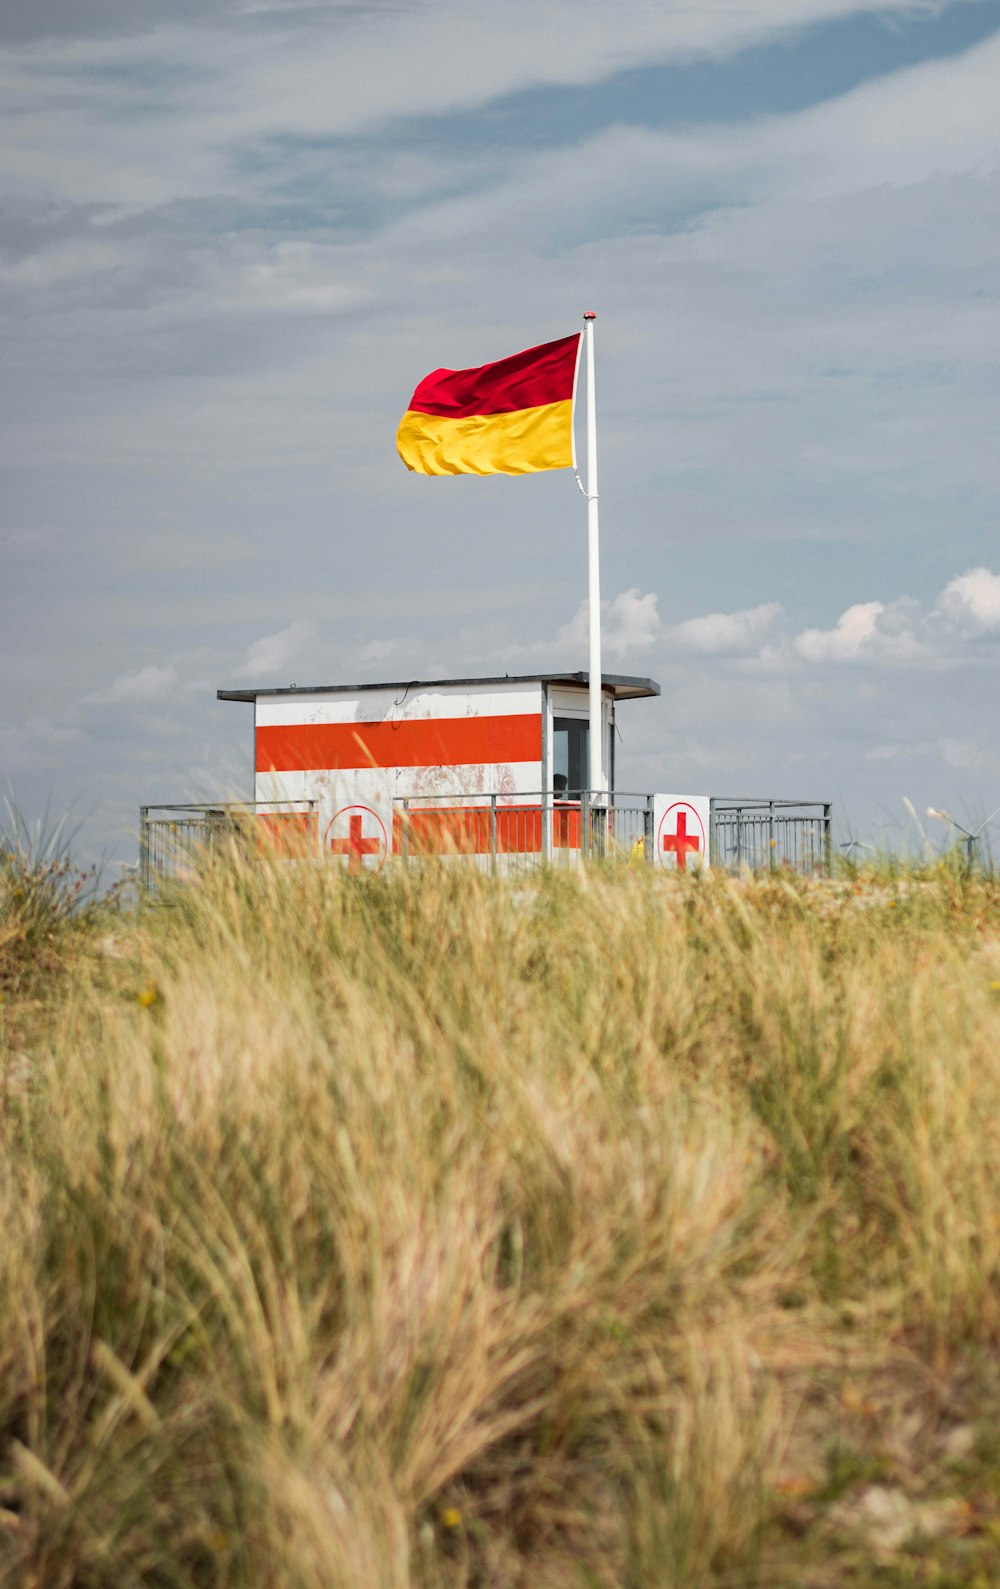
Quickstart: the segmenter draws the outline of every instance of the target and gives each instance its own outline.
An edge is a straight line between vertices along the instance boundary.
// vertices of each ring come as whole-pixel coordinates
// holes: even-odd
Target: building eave
[[[218,689],[218,700],[254,703],[259,699],[334,694],[358,695],[387,690],[411,692],[446,687],[454,688],[492,686],[507,686],[536,683],[549,686],[585,689],[589,686],[589,673],[585,671],[567,672],[563,671],[518,675],[424,680],[414,679],[347,685],[297,686],[271,687],[244,689]],[[602,677],[602,691],[617,701],[660,696],[660,686],[652,678],[604,673]]]

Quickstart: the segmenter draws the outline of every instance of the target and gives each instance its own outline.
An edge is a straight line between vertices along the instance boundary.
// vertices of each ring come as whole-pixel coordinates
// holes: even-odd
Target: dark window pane
[[[585,719],[555,717],[553,724],[552,760],[553,790],[557,797],[578,801],[587,785],[589,771],[589,722]]]

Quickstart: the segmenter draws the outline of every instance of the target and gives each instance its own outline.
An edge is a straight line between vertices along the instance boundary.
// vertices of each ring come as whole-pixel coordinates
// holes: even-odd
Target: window
[[[589,772],[589,723],[587,719],[556,716],[553,720],[552,759],[553,789],[557,797],[578,801],[588,786]]]

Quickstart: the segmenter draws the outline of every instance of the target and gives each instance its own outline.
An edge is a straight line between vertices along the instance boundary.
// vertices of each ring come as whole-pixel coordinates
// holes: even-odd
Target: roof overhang
[[[217,699],[227,701],[254,702],[260,698],[337,694],[358,695],[378,691],[419,691],[444,687],[512,686],[530,683],[539,683],[550,686],[586,689],[589,685],[589,673],[585,671],[492,676],[494,677],[423,680],[414,679],[350,685],[290,686],[273,688],[217,690]],[[650,678],[603,673],[602,678],[602,692],[617,701],[660,696],[660,686]]]

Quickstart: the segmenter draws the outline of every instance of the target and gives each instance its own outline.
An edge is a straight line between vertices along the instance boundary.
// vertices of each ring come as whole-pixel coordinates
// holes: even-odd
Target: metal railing
[[[829,875],[832,869],[832,804],[828,802],[712,797],[711,804],[711,864],[735,872],[785,868],[806,875]]]
[[[542,862],[558,866],[574,864],[583,858],[615,854],[641,861],[652,858],[653,796],[615,792],[595,799],[590,791],[582,791],[578,800],[560,799],[547,792],[528,792],[515,795],[465,794],[397,797],[393,802],[393,853],[405,859],[461,857],[487,870],[507,872]]]
[[[393,799],[391,853],[405,862],[425,858],[460,858],[485,870],[507,873],[541,863],[563,867],[590,858],[616,855],[637,864],[654,862],[654,795],[618,792],[596,797],[584,790],[576,800],[557,799],[551,793],[429,795]],[[236,840],[251,854],[262,849],[290,855],[320,854],[317,800],[140,807],[139,882],[147,892],[167,881],[193,876],[214,851]],[[733,873],[784,868],[808,875],[828,875],[832,868],[832,805],[828,802],[712,797],[710,804],[710,857],[712,865]]]
[[[192,877],[214,852],[236,840],[248,846],[288,853],[316,853],[318,846],[318,801],[223,803],[207,805],[178,804],[140,807],[139,842],[139,884],[146,892],[167,881]]]
[[[623,855],[634,861],[653,862],[653,795],[618,793],[596,799],[585,790],[577,801],[557,800],[545,793],[401,797],[394,801],[393,851],[405,859],[422,856],[463,856],[497,871],[541,861],[559,866],[599,855]],[[832,806],[830,802],[713,797],[710,802],[710,856],[712,865],[733,873],[783,868],[807,875],[828,875],[832,866]]]

